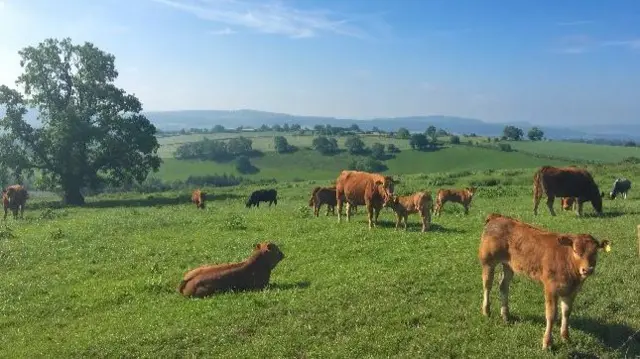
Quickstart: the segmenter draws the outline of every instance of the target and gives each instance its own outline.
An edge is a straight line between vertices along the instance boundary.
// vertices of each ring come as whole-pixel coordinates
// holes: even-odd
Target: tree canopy
[[[80,190],[87,187],[95,188],[106,183],[114,185],[143,181],[150,171],[158,171],[161,161],[157,154],[158,145],[155,126],[141,113],[142,105],[136,97],[115,86],[114,82],[118,76],[114,56],[101,50],[88,41],[81,45],[74,45],[68,37],[62,40],[47,39],[35,46],[30,46],[19,51],[20,62],[23,72],[16,82],[19,91],[4,85],[0,86],[0,105],[5,108],[6,114],[0,121],[0,127],[4,132],[0,138],[0,164],[14,170],[18,173],[39,171],[45,181],[57,184],[63,191],[63,202],[69,204],[84,204],[84,198]],[[24,116],[32,108],[38,109],[41,126],[35,127],[25,121]]]
[[[503,135],[506,139],[510,140],[517,141],[521,140],[523,136],[523,130],[517,127],[510,125],[506,125],[503,131]]]
[[[532,141],[539,141],[543,139],[544,135],[544,133],[540,128],[536,127],[532,127],[528,132],[527,137]]]

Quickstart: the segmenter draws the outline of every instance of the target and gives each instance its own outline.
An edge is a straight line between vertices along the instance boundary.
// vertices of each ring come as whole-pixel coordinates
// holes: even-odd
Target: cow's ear
[[[569,246],[573,246],[573,240],[569,237],[566,236],[562,236],[558,238],[558,241],[560,245]]]
[[[259,250],[261,248],[261,244],[260,243],[256,243],[254,246],[254,248]]]
[[[611,249],[611,245],[609,241],[608,240],[604,240],[599,244],[599,248],[604,250],[605,252],[609,252]]]
[[[376,182],[375,180],[375,185],[381,185],[384,183],[382,181],[378,180]]]

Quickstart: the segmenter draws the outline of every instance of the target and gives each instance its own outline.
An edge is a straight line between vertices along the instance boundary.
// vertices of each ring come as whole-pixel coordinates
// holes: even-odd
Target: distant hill
[[[476,119],[442,115],[378,118],[366,120],[356,120],[330,117],[308,116],[303,116],[252,110],[184,110],[182,111],[155,111],[145,112],[146,116],[160,129],[165,131],[178,130],[185,128],[210,128],[216,125],[221,125],[228,128],[247,127],[258,127],[264,124],[270,125],[287,123],[292,124],[297,123],[304,127],[312,127],[319,124],[346,127],[356,123],[361,129],[371,130],[374,126],[386,131],[393,131],[405,126],[409,131],[423,132],[430,125],[438,127],[457,134],[472,133],[482,136],[500,136],[505,125],[512,124],[521,128],[526,132],[535,125],[526,122],[516,121],[509,123],[491,123]],[[640,140],[640,121],[636,124],[596,125],[580,125],[569,128],[550,126],[538,126],[544,130],[546,138],[558,140],[565,139],[592,139],[596,138],[614,140]],[[37,111],[29,111],[27,118],[28,122],[36,125]],[[0,108],[0,117],[4,115],[4,111]]]

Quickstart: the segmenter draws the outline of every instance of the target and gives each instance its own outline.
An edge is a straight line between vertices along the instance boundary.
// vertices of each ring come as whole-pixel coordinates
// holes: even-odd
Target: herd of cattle
[[[490,294],[496,266],[502,264],[503,274],[499,286],[502,318],[506,321],[510,320],[509,307],[509,286],[515,272],[544,284],[546,327],[542,341],[543,350],[552,344],[552,331],[559,299],[561,303],[561,339],[568,340],[568,321],[574,300],[583,283],[595,270],[598,250],[610,251],[610,241],[600,241],[589,234],[562,233],[549,231],[497,213],[492,213],[486,216],[479,246],[478,256],[482,269],[483,297],[481,311],[487,317],[490,313]],[[434,203],[430,191],[421,191],[401,197],[395,194],[395,187],[400,181],[389,176],[373,173],[345,170],[340,173],[333,187],[314,187],[309,202],[317,218],[321,205],[327,204],[327,215],[337,208],[338,222],[342,221],[342,209],[346,204],[346,219],[350,221],[351,211],[365,205],[370,229],[376,225],[381,208],[391,208],[396,216],[396,230],[403,221],[406,230],[408,214],[418,213],[422,220],[422,232],[429,230],[432,212],[439,215],[445,202],[461,203],[466,215],[477,188],[451,189],[439,189]],[[206,297],[218,292],[262,289],[268,286],[272,270],[286,257],[274,242],[256,243],[252,254],[242,262],[204,265],[186,272],[177,290],[186,297]],[[564,210],[574,208],[577,215],[581,217],[583,202],[590,202],[598,216],[603,214],[602,199],[605,195],[587,170],[575,167],[558,167],[544,166],[535,172],[533,179],[533,211],[537,216],[540,199],[544,196],[551,215],[556,216],[553,206],[556,197],[561,197]],[[3,190],[5,220],[9,208],[17,219],[19,208],[22,218],[28,193],[22,185],[12,185]],[[262,202],[277,205],[277,190],[269,189],[252,192],[246,203],[246,207],[257,206]],[[632,183],[626,179],[617,179],[609,195],[612,200],[621,193],[625,199]],[[199,189],[193,192],[191,200],[200,209],[205,209],[206,193]]]

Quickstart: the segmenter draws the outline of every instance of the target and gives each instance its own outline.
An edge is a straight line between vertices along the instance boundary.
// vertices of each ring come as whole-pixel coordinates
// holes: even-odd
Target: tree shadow
[[[88,208],[103,208],[126,207],[150,207],[157,206],[178,205],[192,202],[190,195],[181,195],[173,197],[158,197],[150,195],[145,198],[121,199],[104,199],[92,201],[88,201],[83,207]],[[213,202],[242,199],[246,196],[230,193],[214,194],[207,194],[206,202],[209,203]],[[63,205],[58,204],[58,208],[63,208]]]
[[[639,215],[640,213],[640,212],[636,211],[632,211],[624,212],[617,210],[614,210],[610,211],[603,211],[602,215],[598,215],[595,213],[583,213],[582,217],[585,218],[615,218],[624,216],[628,216]],[[573,212],[574,214],[575,215],[575,212]],[[576,216],[578,219],[579,217]]]
[[[298,289],[305,289],[309,287],[311,282],[307,281],[297,281],[299,282],[289,283],[272,283],[267,286],[271,289],[285,290]]]
[[[571,337],[571,330],[578,330],[589,334],[610,350],[619,350],[623,353],[627,353],[625,357],[636,357],[640,355],[640,332],[624,324],[612,323],[603,323],[597,320],[586,317],[570,317],[569,322],[569,332]],[[517,321],[534,323],[543,327],[547,322],[543,316],[524,316],[520,317],[513,315],[510,322]],[[580,358],[591,358],[593,354],[572,351],[569,357]],[[559,337],[554,336],[554,347],[562,342]],[[559,317],[554,324],[554,328],[560,324]]]

